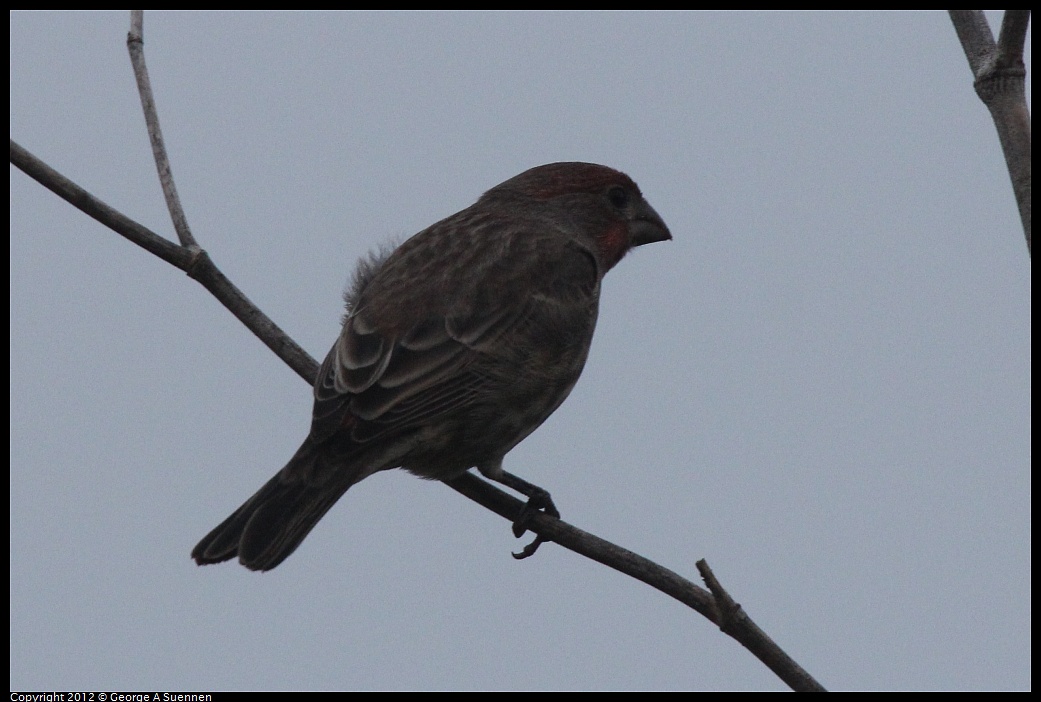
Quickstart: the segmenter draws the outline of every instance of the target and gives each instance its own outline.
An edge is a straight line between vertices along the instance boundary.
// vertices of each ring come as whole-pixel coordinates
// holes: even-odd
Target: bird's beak
[[[630,227],[632,247],[672,239],[671,233],[661,217],[646,201],[641,201],[636,210]]]

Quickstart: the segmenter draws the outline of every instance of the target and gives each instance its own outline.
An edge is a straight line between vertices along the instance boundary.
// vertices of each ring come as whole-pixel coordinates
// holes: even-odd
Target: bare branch
[[[1011,179],[1029,252],[1032,256],[1031,210],[1032,198],[1031,145],[1031,123],[1025,95],[1025,65],[1023,59],[1023,51],[1030,14],[1030,10],[1006,10],[997,44],[981,10],[950,10],[949,13],[973,73],[975,91],[990,111],[996,127]]]
[[[143,51],[143,11],[134,9],[131,13],[131,27],[127,39],[127,45],[137,83],[147,128],[160,182],[179,241],[186,247],[198,247],[191,232],[177,192],[165,147]]]
[[[674,572],[639,555],[546,514],[539,513],[532,516],[529,528],[544,538],[643,582],[690,607],[717,625],[722,631],[742,644],[795,691],[824,691],[823,687],[761,630],[729,596],[712,574],[704,560],[697,564],[710,587],[709,592]],[[448,486],[511,521],[516,521],[525,504],[470,473],[446,482]]]
[[[312,383],[319,366],[314,359],[252,303],[212,262],[207,253],[196,245],[184,247],[172,243],[106,204],[47,165],[11,139],[10,146],[10,162],[38,182],[102,224],[183,271],[203,285],[253,333],[304,379]]]
[[[160,178],[182,245],[174,244],[110,207],[45,164],[11,140],[10,161],[43,185],[93,218],[180,269],[199,282],[298,374],[312,385],[319,369],[317,362],[291,339],[226,278],[192,237],[176,194],[144,65],[139,11],[134,11],[128,43],[134,64]],[[525,525],[540,536],[637,579],[680,601],[706,617],[752,652],[794,690],[805,691],[824,689],[786,654],[732,601],[713,576],[710,582],[711,593],[674,572],[628,550],[613,544],[549,515],[538,513]],[[524,503],[470,473],[445,482],[450,487],[510,521],[516,521]]]
[[[274,352],[305,380],[312,385],[317,374],[318,364],[238,290],[213,263],[203,249],[177,246],[111,208],[39,160],[12,140],[10,162],[46,187],[96,220],[187,273],[201,283]],[[527,528],[548,540],[633,577],[694,609],[750,650],[795,691],[809,691],[823,689],[741,611],[737,624],[725,625],[726,619],[721,617],[718,598],[672,571],[630,551],[548,515],[533,514]],[[446,482],[448,486],[512,522],[518,518],[524,503],[470,473]]]
[[[949,13],[974,75],[978,74],[994,51],[995,43],[988,23],[982,10],[949,10]]]
[[[1003,65],[1012,65],[1017,61],[1022,62],[1024,51],[1026,35],[1029,24],[1030,10],[1007,10],[1004,16],[998,42],[998,62]]]
[[[722,631],[737,640],[763,662],[794,690],[822,692],[827,691],[812,676],[800,666],[754,623],[738,603],[734,601],[719,581],[705,560],[701,559],[695,564],[714,598],[713,605],[716,611],[716,622]]]
[[[192,253],[186,249],[172,243],[117,211],[53,169],[11,139],[10,144],[10,162],[38,182],[71,204],[99,222],[172,265],[187,271],[191,263]]]

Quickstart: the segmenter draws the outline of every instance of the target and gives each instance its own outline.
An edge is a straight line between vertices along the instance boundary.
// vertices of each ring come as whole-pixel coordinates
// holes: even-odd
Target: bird
[[[345,295],[346,311],[339,336],[322,363],[313,388],[314,402],[309,434],[287,464],[240,507],[198,543],[191,555],[199,566],[237,558],[248,569],[267,572],[282,563],[351,486],[376,472],[399,467],[425,479],[449,480],[475,467],[483,476],[527,495],[529,507],[559,516],[547,491],[503,470],[503,457],[559,408],[574,387],[586,362],[596,323],[602,279],[632,248],[673,238],[669,229],[629,176],[612,168],[591,163],[557,162],[531,168],[488,190],[471,206],[424,229],[394,248],[386,247],[361,259]],[[525,531],[519,520],[513,531],[519,536]]]

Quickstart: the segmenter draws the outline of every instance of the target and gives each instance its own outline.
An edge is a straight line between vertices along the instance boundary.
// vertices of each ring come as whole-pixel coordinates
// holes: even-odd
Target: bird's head
[[[633,247],[671,239],[671,233],[663,220],[644,198],[638,186],[628,175],[606,166],[580,162],[558,162],[532,168],[500,184],[486,193],[485,198],[504,197],[526,199],[537,205],[548,206],[552,212],[566,218],[566,224],[580,235],[592,240],[605,270],[610,269]]]

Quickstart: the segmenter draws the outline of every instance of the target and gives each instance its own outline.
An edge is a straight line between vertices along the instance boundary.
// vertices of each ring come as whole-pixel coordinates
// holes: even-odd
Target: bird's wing
[[[417,314],[405,324],[386,324],[369,318],[369,306],[355,310],[345,321],[342,332],[322,364],[316,384],[311,438],[319,442],[348,428],[354,440],[364,442],[386,434],[408,430],[466,407],[479,393],[497,356],[516,354],[532,344],[542,344],[550,352],[555,344],[566,343],[572,328],[581,323],[575,318],[588,317],[589,305],[596,302],[599,277],[594,256],[581,247],[567,243],[529,248],[526,259],[482,279],[461,281],[460,288],[450,292],[445,305],[414,305],[425,314]]]

